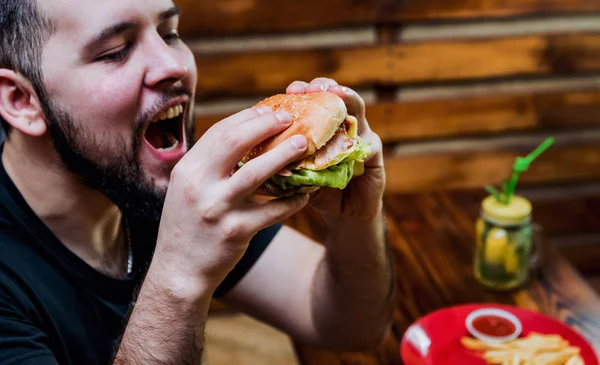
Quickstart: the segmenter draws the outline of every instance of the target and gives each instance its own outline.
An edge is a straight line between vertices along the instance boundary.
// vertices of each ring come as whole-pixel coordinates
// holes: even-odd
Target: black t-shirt
[[[0,163],[0,365],[26,364],[31,365],[96,365],[109,363],[116,350],[116,344],[124,329],[124,319],[130,307],[130,303],[143,275],[144,262],[149,262],[148,257],[144,258],[139,237],[134,238],[134,262],[138,263],[131,278],[121,280],[108,277],[96,271],[66,248],[32,211],[7,174],[4,168]],[[257,260],[279,229],[278,225],[262,231],[254,237],[244,257],[217,290],[215,297],[222,296],[236,284]]]

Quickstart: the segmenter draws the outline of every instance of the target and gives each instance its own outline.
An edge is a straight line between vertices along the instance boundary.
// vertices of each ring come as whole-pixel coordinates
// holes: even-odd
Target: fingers
[[[216,123],[208,129],[183,158],[180,162],[180,164],[185,164],[189,163],[191,167],[196,166],[202,160],[204,156],[208,155],[221,148],[219,142],[223,133],[237,126],[249,121],[263,116],[273,112],[268,106],[262,106],[260,107],[256,107],[248,108],[230,116]]]
[[[305,207],[309,200],[308,194],[297,194],[291,197],[282,198],[254,204],[251,205],[241,214],[242,218],[248,221],[257,220],[261,228],[262,229],[284,220],[295,214],[303,208]]]
[[[306,92],[309,93],[326,91],[330,89],[331,87],[336,86],[339,84],[334,80],[327,78],[315,78],[317,79],[312,80],[310,84],[306,87]]]
[[[308,83],[300,81],[296,81],[289,85],[286,91],[289,94],[294,94],[315,93],[325,91],[329,91],[334,93],[341,97],[345,102],[348,108],[349,114],[356,116],[359,120],[359,131],[364,130],[364,116],[366,107],[363,99],[358,93],[350,88],[344,86],[340,86],[335,80],[329,78],[319,77]]]
[[[382,141],[378,135],[371,131],[367,131],[363,136],[363,139],[370,144],[371,153],[365,158],[365,166],[372,167],[379,166],[383,166],[382,145]]]
[[[286,90],[287,95],[288,94],[303,94],[307,91],[305,91],[306,88],[309,84],[305,82],[301,81],[296,81],[292,83],[291,83]]]
[[[249,196],[263,184],[268,179],[290,163],[299,157],[305,152],[307,144],[306,138],[301,135],[295,135],[272,150],[248,162],[233,175],[229,181],[230,185],[229,190],[233,195],[245,198]]]
[[[259,107],[254,107],[248,108],[230,116],[222,120],[216,124],[219,128],[228,128],[243,123],[261,116],[272,112],[271,108],[267,106],[261,106]]]
[[[229,176],[232,169],[250,150],[265,140],[289,127],[291,123],[291,115],[283,111],[279,111],[275,113],[264,114],[243,123],[242,118],[239,119],[239,124],[232,123],[226,128],[219,133],[215,133],[211,135],[212,141],[208,157],[220,172],[222,176]]]
[[[292,82],[286,92],[295,94],[314,93],[325,91],[329,91],[335,93],[343,99],[347,107],[349,114],[355,116],[358,121],[358,132],[362,135],[371,130],[365,117],[366,109],[364,99],[355,91],[348,87],[339,85],[335,80],[328,78],[321,77],[313,79],[310,83],[299,81]]]
[[[291,94],[297,94],[312,93],[326,91],[331,87],[339,85],[334,79],[320,77],[314,79],[309,83],[301,81],[296,81],[290,84],[286,90],[286,93]]]
[[[361,126],[365,118],[365,114],[366,108],[365,103],[358,93],[350,88],[343,86],[337,86],[330,87],[329,91],[334,93],[341,97],[344,101],[347,107],[349,114],[354,116],[358,118],[359,124],[359,133],[362,133]]]

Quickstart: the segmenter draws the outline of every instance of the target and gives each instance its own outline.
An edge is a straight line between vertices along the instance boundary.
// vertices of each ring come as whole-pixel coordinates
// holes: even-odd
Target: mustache
[[[185,87],[180,86],[170,88],[163,91],[154,106],[140,114],[136,119],[134,123],[135,129],[139,131],[144,128],[151,116],[163,108],[166,103],[170,100],[177,97],[183,96],[187,96],[191,101],[193,94],[191,90]]]

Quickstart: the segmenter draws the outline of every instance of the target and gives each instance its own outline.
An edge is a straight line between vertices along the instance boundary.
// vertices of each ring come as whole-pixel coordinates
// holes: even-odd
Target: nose
[[[188,76],[189,70],[184,61],[183,56],[175,49],[166,44],[162,38],[158,35],[153,37],[149,45],[149,52],[147,52],[147,61],[148,66],[144,81],[147,87],[152,88],[157,88],[168,87],[182,80]]]

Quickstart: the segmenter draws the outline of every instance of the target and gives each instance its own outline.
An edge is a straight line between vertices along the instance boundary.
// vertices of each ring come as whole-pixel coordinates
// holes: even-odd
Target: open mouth
[[[183,126],[184,107],[182,103],[171,107],[166,110],[159,113],[151,122],[145,130],[144,137],[149,144],[155,149],[160,152],[169,152],[177,149],[183,142],[184,135]]]

